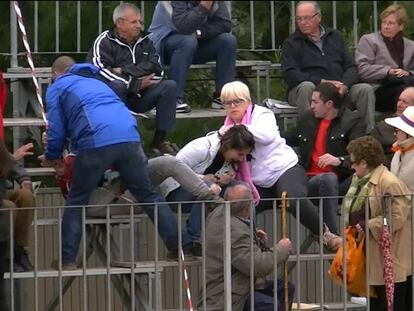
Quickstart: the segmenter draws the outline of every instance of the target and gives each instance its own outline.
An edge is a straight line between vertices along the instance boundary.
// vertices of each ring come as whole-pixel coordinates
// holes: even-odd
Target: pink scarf
[[[253,183],[250,172],[250,169],[245,156],[244,160],[238,163],[238,169],[236,173],[235,179],[242,181],[248,184],[251,190],[255,204],[258,205],[260,201],[260,196],[257,189]],[[246,110],[244,115],[240,123],[241,124],[246,125],[251,123],[252,106],[250,105]],[[234,121],[230,117],[226,116],[224,123],[224,126],[231,126],[235,125]]]

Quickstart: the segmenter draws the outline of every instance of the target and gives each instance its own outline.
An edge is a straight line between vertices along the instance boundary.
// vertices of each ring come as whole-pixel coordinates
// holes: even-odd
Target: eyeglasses
[[[236,98],[236,99],[224,101],[223,104],[225,106],[233,106],[231,105],[237,106],[241,105],[245,100],[241,98]]]
[[[297,16],[296,18],[296,22],[298,23],[303,22],[310,22],[312,18],[313,18],[320,13],[316,13],[311,16],[305,16],[301,17]]]

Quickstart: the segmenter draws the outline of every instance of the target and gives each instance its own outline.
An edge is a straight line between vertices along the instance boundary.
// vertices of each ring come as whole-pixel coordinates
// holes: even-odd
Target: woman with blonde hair
[[[358,68],[359,79],[363,82],[371,83],[375,90],[376,100],[376,110],[386,112],[394,112],[395,110],[398,97],[405,87],[414,85],[414,79],[412,78],[414,71],[414,41],[408,39],[403,36],[403,31],[408,18],[405,9],[400,5],[396,4],[392,4],[385,9],[380,15],[381,24],[380,31],[364,35],[360,40],[355,53],[355,58]]]

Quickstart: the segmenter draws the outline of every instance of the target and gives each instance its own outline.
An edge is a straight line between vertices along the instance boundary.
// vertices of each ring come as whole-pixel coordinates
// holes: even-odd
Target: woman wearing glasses
[[[255,148],[252,153],[252,158],[249,164],[253,181],[259,191],[261,198],[280,198],[283,191],[287,191],[288,196],[294,198],[301,198],[300,203],[300,222],[311,231],[314,235],[319,236],[319,218],[317,209],[307,197],[307,178],[304,170],[298,163],[298,158],[294,150],[286,144],[285,139],[281,137],[273,111],[266,108],[252,103],[248,87],[243,82],[235,81],[226,84],[222,89],[221,98],[227,116],[220,132],[224,132],[236,124],[244,124],[253,135],[255,142]],[[340,243],[340,238],[330,232],[328,228],[324,225],[324,242],[330,250]],[[272,207],[272,202],[261,201],[257,209],[257,213]],[[288,211],[296,216],[296,202],[291,202]]]
[[[376,102],[375,106],[377,111],[388,112],[394,112],[396,107],[398,97],[403,90],[408,86],[414,86],[414,80],[412,76],[414,72],[414,42],[404,37],[403,32],[407,19],[407,15],[405,9],[400,5],[396,4],[392,4],[385,9],[380,15],[380,31],[362,36],[359,42],[355,55],[360,80],[372,84],[375,90]]]

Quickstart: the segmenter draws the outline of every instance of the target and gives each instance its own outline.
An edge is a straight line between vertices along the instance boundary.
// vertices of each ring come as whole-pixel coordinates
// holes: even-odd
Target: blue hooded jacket
[[[61,157],[66,138],[70,138],[72,149],[77,151],[101,147],[119,143],[132,142],[140,142],[140,137],[137,128],[137,122],[117,95],[103,82],[99,80],[99,68],[91,64],[75,64],[63,75],[58,77],[49,87],[46,94],[48,129],[48,141],[45,153],[46,158],[50,160],[56,159]]]

